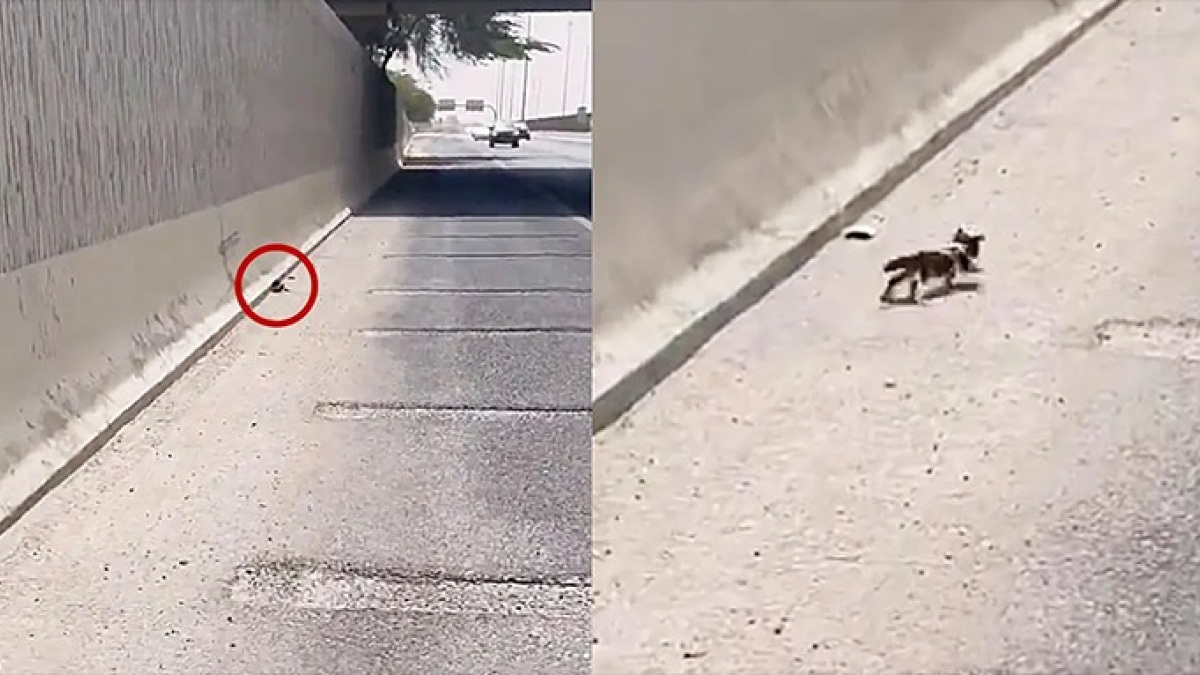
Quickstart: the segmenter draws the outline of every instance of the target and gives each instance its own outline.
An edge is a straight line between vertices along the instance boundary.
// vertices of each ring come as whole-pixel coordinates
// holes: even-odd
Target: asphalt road
[[[546,133],[534,132],[531,140],[522,141],[519,148],[501,147],[489,148],[486,141],[475,141],[465,134],[427,134],[418,136],[410,147],[410,153],[416,156],[411,163],[412,168],[450,166],[468,171],[465,177],[461,172],[449,175],[467,182],[474,180],[491,181],[495,176],[509,183],[522,182],[542,193],[548,193],[571,213],[590,220],[592,211],[591,194],[591,166],[592,158],[590,134]],[[409,180],[411,194],[419,195],[423,184]],[[440,180],[450,180],[441,174],[430,172]],[[509,198],[501,190],[488,193]]]
[[[480,150],[480,145],[435,138],[418,140],[433,157],[416,162],[315,251],[321,295],[313,314],[292,329],[266,329],[245,321],[84,467],[0,539],[0,673],[413,673],[588,673],[590,657],[590,230],[571,206],[590,201],[590,170],[578,148],[555,154],[529,144],[529,162],[452,158]],[[310,282],[302,272],[286,292],[270,296],[257,310],[268,317],[290,316],[304,301]]]
[[[723,333],[596,441],[595,560],[595,672],[602,675],[810,673],[1124,673],[1200,673],[1200,87],[1200,3],[1130,1],[866,216],[881,232],[873,242],[837,241]],[[887,257],[945,241],[960,223],[987,234],[977,284],[919,306],[880,306]]]

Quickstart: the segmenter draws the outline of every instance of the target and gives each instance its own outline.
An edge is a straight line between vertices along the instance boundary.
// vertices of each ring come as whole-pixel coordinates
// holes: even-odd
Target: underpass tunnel
[[[490,147],[463,134],[414,132],[389,78],[363,46],[387,5],[357,0],[0,2],[0,126],[0,344],[0,576],[26,581],[0,589],[0,670],[7,672],[290,672],[589,673],[591,248],[589,134],[537,130],[520,148]],[[580,2],[398,3],[404,11],[579,11]]]

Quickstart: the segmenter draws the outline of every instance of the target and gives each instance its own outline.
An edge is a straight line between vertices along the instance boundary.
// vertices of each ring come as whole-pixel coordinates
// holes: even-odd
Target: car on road
[[[523,140],[530,140],[531,136],[531,132],[526,122],[516,122],[514,125],[518,132],[519,138]]]
[[[483,125],[475,125],[468,128],[468,132],[473,140],[480,141],[488,139],[490,132],[490,127]]]
[[[498,121],[491,128],[488,140],[490,147],[494,148],[498,144],[507,144],[514,148],[519,148],[521,138],[520,133],[516,126],[510,122]]]

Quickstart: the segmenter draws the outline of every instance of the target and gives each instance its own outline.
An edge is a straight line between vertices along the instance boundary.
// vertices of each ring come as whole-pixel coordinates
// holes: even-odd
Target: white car
[[[469,128],[468,131],[472,139],[477,141],[488,140],[490,136],[491,130],[488,126],[476,125]]]

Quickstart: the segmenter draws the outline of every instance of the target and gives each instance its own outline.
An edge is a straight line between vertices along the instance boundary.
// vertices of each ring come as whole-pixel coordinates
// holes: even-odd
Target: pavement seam
[[[493,326],[409,327],[365,328],[352,330],[352,335],[369,338],[411,335],[525,335],[556,334],[591,334],[590,326]]]
[[[587,253],[548,253],[541,252],[537,253],[389,253],[379,256],[384,259],[405,259],[488,260],[523,259],[590,259],[591,255]]]
[[[554,415],[591,413],[591,406],[495,406],[473,405],[448,405],[409,403],[394,401],[323,401],[317,403],[313,409],[313,416],[321,418],[335,420],[353,420],[416,414],[436,414],[525,415]]]
[[[591,582],[582,575],[547,577],[434,573],[414,574],[375,569],[356,569],[343,565],[286,562],[238,567],[228,585],[230,600],[247,605],[330,611],[353,611],[374,610],[426,614],[522,615],[549,618],[578,618],[591,615]]]
[[[390,295],[452,295],[456,294],[471,295],[484,295],[567,294],[591,294],[591,288],[565,287],[506,287],[452,288],[418,287],[373,288],[367,290],[367,294]]]

